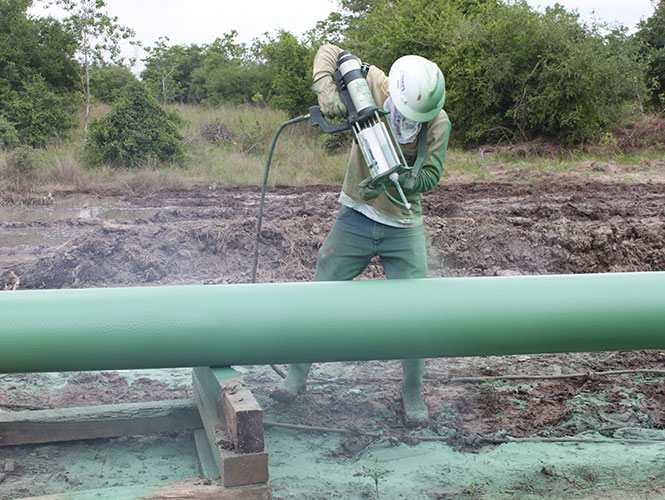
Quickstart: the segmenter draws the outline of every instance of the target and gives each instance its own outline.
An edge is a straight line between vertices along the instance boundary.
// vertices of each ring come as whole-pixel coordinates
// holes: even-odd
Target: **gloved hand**
[[[330,118],[338,117],[343,118],[347,117],[347,110],[339,95],[336,85],[332,76],[331,75],[327,75],[316,81],[311,87],[313,91],[317,94],[319,106],[323,114]]]
[[[409,193],[413,191],[415,187],[416,181],[416,177],[411,176],[411,172],[405,172],[401,174],[400,173],[398,181],[402,188],[405,193]]]
[[[374,199],[380,195],[385,189],[385,185],[381,184],[382,185],[375,186],[371,183],[372,179],[368,177],[359,183],[360,193],[363,200],[368,201]]]

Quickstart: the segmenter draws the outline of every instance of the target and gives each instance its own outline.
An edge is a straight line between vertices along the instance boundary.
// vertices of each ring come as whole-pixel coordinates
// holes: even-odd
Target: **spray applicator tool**
[[[399,181],[399,175],[412,170],[408,166],[390,125],[382,117],[389,113],[377,107],[365,78],[367,69],[360,62],[358,58],[347,51],[342,51],[338,57],[337,70],[333,75],[342,101],[346,106],[348,113],[348,122],[332,125],[327,123],[318,106],[310,107],[310,114],[312,125],[321,127],[324,132],[331,133],[351,129],[370,173],[372,187],[377,187],[382,185],[395,187],[399,200],[386,190],[385,193],[393,202],[410,210],[411,205],[407,200]]]

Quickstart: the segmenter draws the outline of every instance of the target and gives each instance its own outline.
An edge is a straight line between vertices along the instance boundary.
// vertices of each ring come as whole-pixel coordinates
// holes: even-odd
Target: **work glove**
[[[376,186],[372,184],[372,179],[368,177],[359,183],[358,187],[360,188],[360,195],[364,201],[369,201],[378,197],[385,189],[385,185],[383,184]]]
[[[331,75],[327,75],[314,82],[311,87],[313,91],[317,94],[319,106],[323,114],[329,118],[347,118],[347,110],[339,95],[336,85],[332,76]]]
[[[405,172],[401,174],[400,173],[398,181],[402,188],[405,193],[410,193],[415,189],[417,178],[411,175],[411,172]]]

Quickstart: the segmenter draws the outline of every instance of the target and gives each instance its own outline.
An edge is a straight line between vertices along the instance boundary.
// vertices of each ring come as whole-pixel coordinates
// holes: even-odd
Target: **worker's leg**
[[[342,207],[332,228],[318,254],[317,265],[313,281],[338,281],[351,280],[361,273],[367,266],[374,254],[373,247],[373,228],[375,223],[361,214],[346,207]],[[287,378],[270,394],[273,399],[288,402],[292,401],[300,391],[304,390],[307,376],[311,367],[311,363],[290,364]]]
[[[422,397],[422,381],[425,365],[425,359],[408,359],[402,361],[403,376],[402,387],[402,396],[406,423],[409,425],[417,425],[428,421],[428,410]]]
[[[380,257],[387,279],[414,279],[427,277],[427,255],[424,225],[408,228],[398,228],[380,225],[381,231],[377,232],[377,253]]]
[[[304,390],[308,373],[309,373],[311,367],[311,363],[299,363],[297,364],[290,364],[288,374],[286,379],[284,379],[280,385],[270,393],[270,397],[276,400],[289,403],[293,401],[299,392]]]
[[[372,257],[376,255],[374,247],[374,229],[377,224],[362,214],[347,207],[343,206],[340,210],[332,229],[318,253],[317,264],[313,281],[340,281],[351,280],[360,274],[368,265]]]
[[[378,243],[379,254],[387,277],[393,279],[427,278],[427,258],[424,225],[413,228],[397,228],[383,227],[383,237]],[[402,361],[403,374],[402,393],[406,424],[415,425],[426,422],[428,418],[428,411],[422,396],[422,380],[425,364],[425,359],[410,359]],[[408,309],[409,297],[403,301],[404,307]]]

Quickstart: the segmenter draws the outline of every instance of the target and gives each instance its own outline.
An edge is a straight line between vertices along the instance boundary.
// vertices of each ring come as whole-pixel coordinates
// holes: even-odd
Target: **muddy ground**
[[[355,428],[381,434],[383,438],[341,438],[325,452],[326,460],[354,460],[377,442],[415,447],[425,439],[441,440],[457,451],[470,454],[491,446],[489,439],[593,435],[608,438],[665,430],[665,376],[658,374],[595,375],[599,372],[663,367],[665,352],[636,351],[428,360],[424,393],[432,421],[416,431],[404,426],[399,394],[401,372],[398,362],[340,363],[314,366],[308,391],[288,407],[267,397],[280,377],[268,367],[249,367],[242,370],[270,420],[316,426]],[[81,193],[55,193],[52,207],[7,211],[0,222],[0,290],[26,289],[244,283],[250,280],[259,194],[256,188],[230,189],[199,188],[185,191],[148,193],[137,198]],[[631,179],[630,171],[611,176],[538,175],[538,179],[512,174],[491,182],[445,179],[423,202],[428,243],[430,277],[654,271],[665,271],[665,185],[660,164],[660,174]],[[336,215],[338,188],[333,186],[275,187],[267,194],[257,282],[308,281],[313,275],[317,253]],[[116,372],[58,374],[58,384],[39,375],[0,375],[0,412],[186,397],[190,390],[186,377],[166,382],[152,375],[130,377]],[[665,489],[665,470],[642,482],[609,486],[600,479],[561,473],[542,465],[536,474],[547,486],[521,480],[497,493],[479,482],[431,485],[410,496],[385,494],[380,498],[532,498],[576,497],[610,498],[601,492],[639,489],[639,498],[658,498]],[[0,448],[0,463],[10,463],[10,470],[0,469],[0,499],[76,489],[88,489],[116,483],[73,482],[51,475],[52,487],[30,487],[21,477],[34,479],[45,472],[29,460],[40,452],[27,446],[24,450]],[[276,498],[340,498],[329,492],[295,494],[280,480],[273,481]],[[504,380],[495,377],[520,374],[552,376],[573,373],[586,375],[568,379]],[[360,279],[382,279],[380,263],[374,260]],[[461,383],[450,379],[479,375],[481,382]],[[368,483],[364,494],[347,498],[373,498],[373,485]]]

